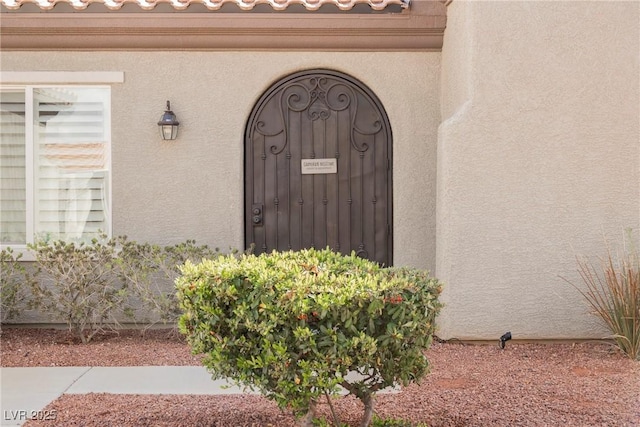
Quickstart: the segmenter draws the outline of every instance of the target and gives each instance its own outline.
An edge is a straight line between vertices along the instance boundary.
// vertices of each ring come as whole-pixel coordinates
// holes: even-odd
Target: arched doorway
[[[317,69],[295,73],[279,80],[264,93],[254,107],[247,123],[245,134],[245,245],[255,245],[255,253],[313,247],[320,248],[329,247],[343,253],[357,252],[361,256],[389,266],[392,262],[392,136],[389,121],[380,100],[364,84],[346,74],[331,70]]]

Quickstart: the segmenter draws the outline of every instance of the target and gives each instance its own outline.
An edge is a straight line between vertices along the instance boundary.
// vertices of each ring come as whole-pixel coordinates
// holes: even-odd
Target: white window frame
[[[21,261],[33,261],[35,257],[26,245],[34,243],[35,233],[35,193],[34,183],[35,175],[33,113],[33,94],[35,89],[44,87],[48,88],[77,86],[87,86],[112,89],[112,84],[124,82],[124,72],[75,72],[71,71],[55,72],[22,72],[2,71],[0,75],[0,88],[11,90],[25,90],[25,170],[26,200],[25,204],[26,212],[26,244],[14,244],[0,243],[0,249],[12,248],[15,254],[22,253]],[[106,105],[109,116],[109,125],[106,130],[107,145],[105,162],[108,168],[108,202],[106,211],[108,218],[108,234],[111,235],[113,218],[112,211],[112,167],[111,158],[112,140],[112,123],[111,116],[112,94],[111,92]]]

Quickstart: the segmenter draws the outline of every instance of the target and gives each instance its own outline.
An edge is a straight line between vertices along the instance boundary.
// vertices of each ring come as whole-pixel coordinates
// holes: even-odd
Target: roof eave
[[[420,0],[412,2],[411,10],[396,14],[280,13],[35,13],[3,13],[0,22],[0,49],[5,50],[328,50],[343,51],[440,50],[446,21],[446,9],[443,2],[438,0]]]

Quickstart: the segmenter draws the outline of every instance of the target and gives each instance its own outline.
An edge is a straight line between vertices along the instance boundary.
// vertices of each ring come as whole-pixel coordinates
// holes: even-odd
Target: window
[[[0,88],[0,244],[18,246],[40,240],[88,241],[102,233],[110,233],[110,86],[16,86]]]

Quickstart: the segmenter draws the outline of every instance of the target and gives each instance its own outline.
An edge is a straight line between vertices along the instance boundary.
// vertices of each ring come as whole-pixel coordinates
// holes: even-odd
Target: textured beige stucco
[[[231,52],[2,52],[2,71],[124,71],[124,83],[112,85],[112,107],[113,233],[137,240],[166,244],[192,239],[223,249],[243,247],[243,137],[246,121],[255,102],[270,85],[287,74],[309,68],[329,68],[345,72],[364,82],[380,99],[388,114],[393,132],[394,179],[394,262],[399,265],[410,265],[433,269],[435,265],[435,197],[437,129],[440,119],[438,100],[439,86],[440,52],[423,53]],[[170,100],[172,108],[181,123],[177,141],[161,142],[156,124],[164,110],[166,100]]]
[[[614,244],[621,243],[624,227],[640,228],[640,94],[639,90],[640,2],[470,2],[455,0],[449,5],[442,60],[442,119],[438,147],[437,275],[447,284],[443,300],[447,305],[439,320],[441,338],[495,339],[510,329],[515,339],[604,337],[604,331],[589,314],[579,294],[560,277],[578,282],[574,255],[604,256],[604,238]]]
[[[308,68],[333,68],[358,78],[377,94],[389,115],[394,141],[394,264],[430,268],[445,284],[445,308],[438,320],[440,338],[496,339],[509,329],[516,339],[600,338],[605,335],[579,294],[562,277],[577,282],[575,255],[601,256],[605,254],[604,239],[619,245],[626,227],[640,230],[640,2],[521,1],[452,1],[448,7],[443,53],[251,52],[2,52],[2,70],[24,71],[51,70],[124,71],[125,83],[113,85],[113,231],[137,240],[170,243],[191,239],[226,249],[243,246],[243,131],[253,104],[268,86],[285,75]],[[168,98],[182,125],[177,142],[160,142],[156,124]]]

